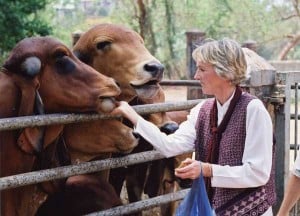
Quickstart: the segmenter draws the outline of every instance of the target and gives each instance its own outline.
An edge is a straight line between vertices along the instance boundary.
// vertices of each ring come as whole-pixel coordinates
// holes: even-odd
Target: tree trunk
[[[181,76],[180,71],[176,69],[177,67],[176,68],[177,57],[174,48],[174,42],[175,28],[174,24],[175,20],[174,21],[174,16],[172,16],[174,13],[173,5],[173,1],[165,0],[164,1],[165,6],[166,22],[166,34],[168,47],[169,53],[168,51],[170,61],[167,63],[166,64],[167,73],[165,74],[169,77],[167,78],[180,78]],[[175,77],[173,74],[171,73],[175,73]]]
[[[280,53],[278,57],[278,60],[286,60],[288,54],[291,49],[297,46],[300,42],[300,32],[296,33],[298,34],[292,36],[290,40],[283,48]]]
[[[157,47],[156,39],[155,36],[152,25],[151,15],[151,11],[149,6],[149,2],[145,0],[137,0],[136,3],[137,3],[137,7],[139,12],[138,19],[140,30],[140,34],[145,41],[146,46],[149,50],[151,54],[155,55]]]

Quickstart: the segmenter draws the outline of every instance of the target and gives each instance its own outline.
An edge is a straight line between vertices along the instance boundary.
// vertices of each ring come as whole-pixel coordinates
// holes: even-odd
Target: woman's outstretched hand
[[[116,106],[117,105],[112,111],[110,114],[113,115],[120,115],[126,118],[132,122],[134,126],[135,125],[136,125],[139,115],[136,112],[126,101],[120,101],[116,102]]]

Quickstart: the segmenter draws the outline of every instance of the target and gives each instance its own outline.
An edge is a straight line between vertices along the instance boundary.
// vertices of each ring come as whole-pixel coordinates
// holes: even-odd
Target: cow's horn
[[[25,59],[21,65],[21,69],[27,76],[32,77],[36,76],[40,71],[41,67],[41,62],[39,58],[32,56],[34,57],[29,57]]]

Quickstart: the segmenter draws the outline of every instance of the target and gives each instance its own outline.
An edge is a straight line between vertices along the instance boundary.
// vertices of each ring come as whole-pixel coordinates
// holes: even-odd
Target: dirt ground
[[[187,96],[187,87],[181,86],[163,86],[163,87],[165,93],[166,101],[181,101],[186,100]]]

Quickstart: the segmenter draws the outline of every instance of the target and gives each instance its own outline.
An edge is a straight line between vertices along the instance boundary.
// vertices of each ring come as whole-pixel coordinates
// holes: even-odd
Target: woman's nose
[[[199,80],[200,78],[198,71],[197,69],[194,75],[194,79],[196,80]]]

